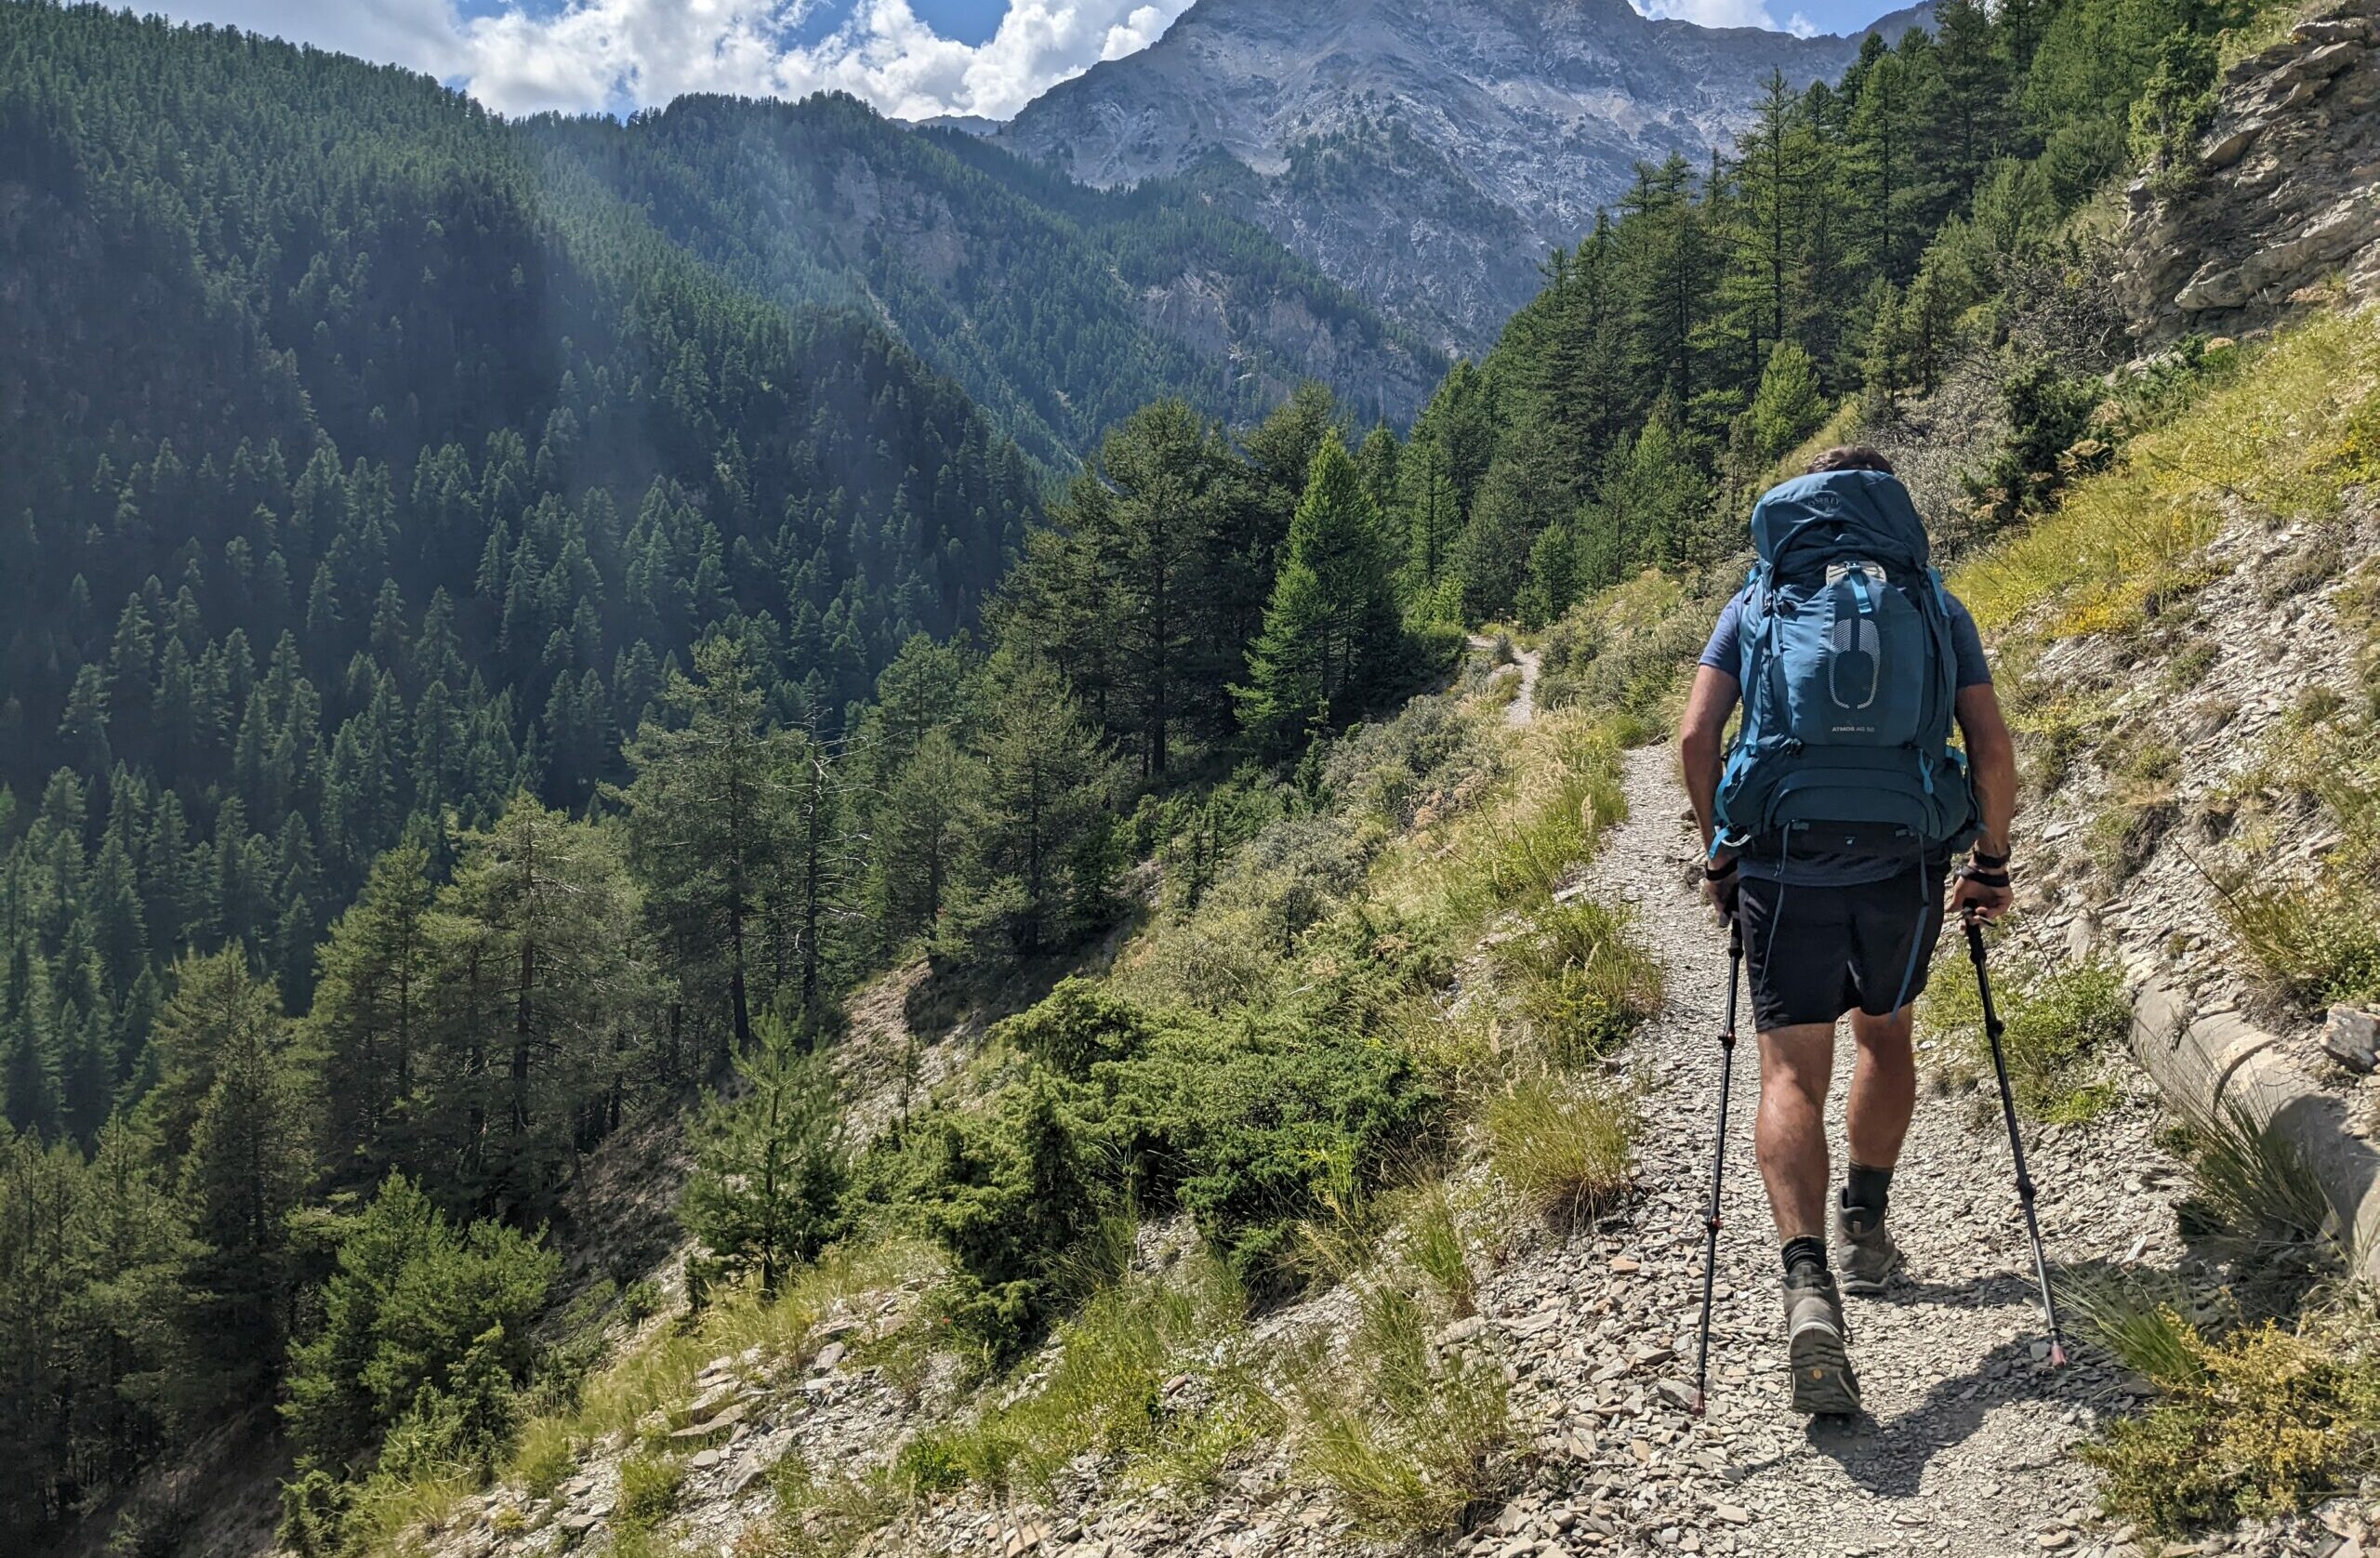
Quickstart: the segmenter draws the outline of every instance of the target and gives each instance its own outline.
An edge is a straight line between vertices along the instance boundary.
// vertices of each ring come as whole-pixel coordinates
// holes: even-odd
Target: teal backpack
[[[1964,753],[1951,745],[1958,678],[1949,597],[1930,561],[1929,538],[1904,486],[1887,472],[1848,469],[1802,477],[1771,489],[1756,505],[1752,522],[1757,558],[1740,618],[1741,727],[1716,796],[1720,841],[1733,850],[1775,838],[1789,853],[1797,833],[1809,829],[1921,842],[1930,853],[1961,850],[1977,832],[1977,811]]]

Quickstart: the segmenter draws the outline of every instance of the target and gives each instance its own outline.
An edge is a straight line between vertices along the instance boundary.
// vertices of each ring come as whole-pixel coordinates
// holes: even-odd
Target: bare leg
[[[1847,1142],[1851,1161],[1869,1168],[1886,1169],[1895,1168],[1915,1108],[1916,1077],[1911,1043],[1911,1008],[1904,1007],[1890,1017],[1879,1018],[1856,1010],[1851,1013],[1851,1027],[1858,1050],[1847,1104]]]
[[[1834,1037],[1833,1024],[1805,1024],[1760,1034],[1761,1091],[1755,1135],[1756,1154],[1780,1240],[1825,1236],[1830,1170],[1824,1111],[1831,1082]]]

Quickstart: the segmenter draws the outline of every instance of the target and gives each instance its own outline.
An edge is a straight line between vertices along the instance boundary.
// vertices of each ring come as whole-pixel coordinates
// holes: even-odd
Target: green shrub
[[[2177,1353],[2155,1381],[2165,1394],[2143,1418],[2115,1422],[2081,1454],[2106,1475],[2103,1497],[2110,1513],[2172,1535],[2203,1523],[2276,1517],[2338,1491],[2380,1450],[2380,1370],[2367,1352],[2352,1352],[2268,1325],[2213,1342],[2169,1316]]]
[[[1015,1047],[1060,1076],[1076,1082],[1088,1079],[1095,1063],[1127,1060],[1147,1049],[1157,1028],[1157,1019],[1142,1005],[1112,994],[1094,981],[1075,977],[1062,981],[1043,1001],[997,1027],[993,1036]]]
[[[1075,1294],[1064,1284],[1072,1254],[1098,1229],[1113,1195],[1092,1160],[1063,1080],[1038,1072],[1004,1090],[986,1112],[938,1109],[881,1138],[864,1167],[863,1191],[945,1248],[955,1267],[938,1300],[945,1320],[997,1365],[1014,1358]]]
[[[2131,1010],[2121,971],[2111,962],[2095,957],[2050,968],[2011,951],[2003,941],[1991,959],[1993,996],[2005,1029],[2003,1048],[2018,1107],[2030,1117],[2058,1124],[2089,1118],[2113,1101],[2113,1090],[2089,1082],[2094,1060],[2104,1047],[2122,1042],[2130,1031]],[[1976,983],[1964,970],[1945,970],[1933,980],[1918,1009],[1920,1032],[1945,1043],[1950,1073],[1965,1081],[1989,1076],[1991,1063]]]
[[[509,1386],[525,1376],[531,1357],[530,1329],[560,1266],[559,1255],[536,1237],[488,1221],[457,1228],[407,1178],[392,1174],[364,1212],[337,1224],[337,1267],[322,1289],[319,1327],[292,1348],[284,1419],[299,1453],[336,1465],[416,1406],[423,1390],[444,1391],[468,1360],[476,1390],[484,1392],[489,1370]]]
[[[1141,1061],[1100,1069],[1104,1140],[1133,1170],[1143,1206],[1187,1208],[1253,1303],[1268,1304],[1289,1297],[1314,1274],[1297,1235],[1297,1223],[1379,1183],[1393,1168],[1433,1153],[1443,1129],[1444,1101],[1405,1052],[1321,1011],[1294,1010],[1169,1031]]]

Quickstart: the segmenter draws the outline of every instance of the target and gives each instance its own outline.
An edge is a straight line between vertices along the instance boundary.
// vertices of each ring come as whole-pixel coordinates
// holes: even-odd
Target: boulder
[[[2325,1050],[2342,1064],[2358,1073],[2370,1075],[2380,1063],[2380,1013],[2350,1006],[2335,1006],[2330,1009],[2320,1040]]]

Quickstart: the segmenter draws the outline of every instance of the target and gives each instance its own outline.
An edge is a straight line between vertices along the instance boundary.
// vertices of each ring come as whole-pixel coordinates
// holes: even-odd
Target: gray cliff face
[[[1546,251],[1575,241],[1630,185],[1634,164],[1681,152],[1699,160],[1732,139],[1773,69],[1796,87],[1836,75],[1857,57],[1858,41],[1645,20],[1623,0],[1348,0],[1324,7],[1269,0],[1199,0],[1157,46],[1052,89],[999,133],[1000,143],[1099,186],[1183,175],[1208,184],[1295,250],[1449,350],[1476,350],[1538,289]],[[1920,15],[1903,11],[1877,25],[1892,37]]]
[[[2149,179],[2133,186],[2131,218],[2122,236],[2124,300],[2136,335],[2154,345],[2193,331],[2231,334],[2275,324],[2294,309],[2380,297],[2380,0],[2350,0],[2297,26],[2290,39],[2233,66],[2223,85],[2215,118],[2189,167],[2162,195]]]

